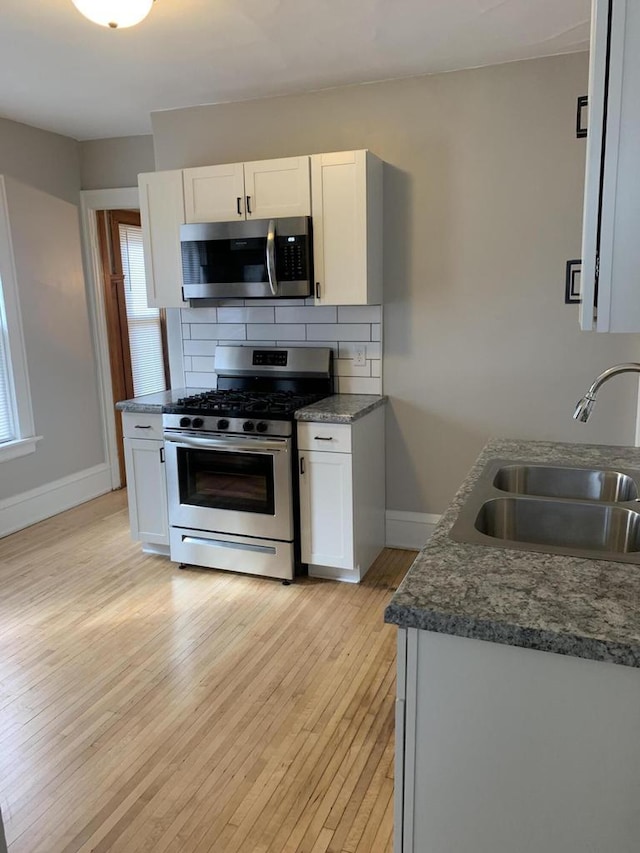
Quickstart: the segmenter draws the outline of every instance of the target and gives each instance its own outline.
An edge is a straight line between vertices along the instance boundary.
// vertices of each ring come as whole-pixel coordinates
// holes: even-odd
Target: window
[[[34,435],[34,427],[18,293],[17,280],[13,252],[4,178],[0,177],[0,462],[33,452],[40,437]]]
[[[147,298],[142,237],[142,230],[141,226],[119,222],[119,233],[125,296],[131,366],[134,390],[134,396],[138,396],[165,390],[166,386],[160,311],[147,306]]]

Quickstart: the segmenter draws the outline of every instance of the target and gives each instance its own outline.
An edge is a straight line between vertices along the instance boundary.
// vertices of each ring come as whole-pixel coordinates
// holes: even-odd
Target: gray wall
[[[73,139],[0,117],[0,174],[9,175],[30,185],[74,204],[78,204],[78,193],[80,189],[80,164],[78,143]]]
[[[155,167],[154,160],[153,137],[149,135],[92,140],[79,143],[82,190],[137,186],[137,175],[142,172],[154,171]]]
[[[77,207],[8,178],[6,184],[9,215],[22,313],[24,334],[36,432],[42,439],[36,446],[35,453],[2,463],[0,473],[0,499],[10,497],[104,462],[101,422],[95,376],[95,365],[90,337],[78,227]]]
[[[36,446],[35,453],[0,464],[0,499],[11,497],[104,462],[101,421],[99,416],[95,361],[89,333],[89,321],[81,256],[78,211],[80,176],[78,145],[74,140],[0,118],[0,173],[7,177],[7,194],[36,430],[44,438]]]
[[[575,138],[575,98],[587,91],[587,54],[577,54],[447,74],[331,90],[299,96],[160,112],[152,115],[157,167],[162,169],[367,147],[385,160],[385,300],[384,383],[391,400],[388,421],[388,507],[397,511],[442,512],[469,466],[489,436],[633,444],[637,383],[626,377],[604,388],[590,425],[576,425],[571,418],[572,406],[596,374],[608,365],[640,356],[638,337],[580,333],[576,306],[564,306],[564,261],[579,256],[585,143]]]

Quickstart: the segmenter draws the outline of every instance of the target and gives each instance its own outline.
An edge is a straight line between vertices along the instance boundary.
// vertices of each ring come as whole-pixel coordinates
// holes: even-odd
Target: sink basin
[[[521,460],[494,459],[486,465],[462,507],[448,535],[454,540],[469,544],[640,564],[640,471],[625,468],[617,469],[582,467],[578,465],[544,464]]]
[[[496,539],[596,552],[599,557],[603,551],[613,554],[628,554],[640,551],[640,513],[627,508],[596,503],[544,500],[522,497],[505,497],[486,501],[480,508],[474,526],[479,532]]]
[[[498,490],[517,494],[608,502],[622,502],[635,500],[639,497],[636,483],[630,476],[616,471],[581,468],[538,465],[513,464],[499,468],[492,483]]]

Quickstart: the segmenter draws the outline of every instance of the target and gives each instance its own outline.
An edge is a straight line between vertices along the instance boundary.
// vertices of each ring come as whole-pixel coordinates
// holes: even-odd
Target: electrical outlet
[[[354,347],[353,363],[355,367],[364,367],[366,363],[366,349],[364,345],[358,345]]]

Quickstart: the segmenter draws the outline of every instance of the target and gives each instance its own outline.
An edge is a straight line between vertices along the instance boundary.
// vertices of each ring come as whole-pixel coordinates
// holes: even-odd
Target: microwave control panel
[[[309,269],[305,236],[276,236],[277,250],[277,279],[284,281],[302,281],[309,279]]]

